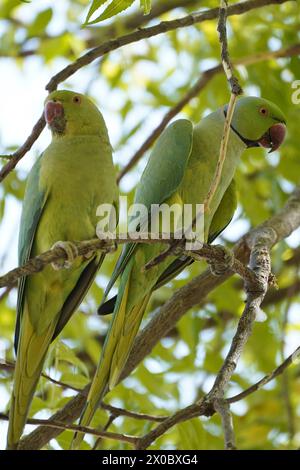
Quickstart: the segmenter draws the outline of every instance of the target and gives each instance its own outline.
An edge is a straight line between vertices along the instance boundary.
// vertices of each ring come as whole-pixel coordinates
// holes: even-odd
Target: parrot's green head
[[[98,135],[103,133],[103,128],[105,128],[103,117],[98,109],[88,97],[79,93],[63,90],[51,92],[45,101],[44,113],[46,121],[53,134],[58,136],[67,135]]]
[[[237,101],[232,120],[231,125],[232,130],[241,138],[248,147],[262,146],[270,149],[270,152],[277,150],[284,140],[286,132],[286,120],[284,115],[280,109],[273,103],[262,98],[256,97],[242,97]],[[227,105],[224,109],[225,115],[227,110]]]

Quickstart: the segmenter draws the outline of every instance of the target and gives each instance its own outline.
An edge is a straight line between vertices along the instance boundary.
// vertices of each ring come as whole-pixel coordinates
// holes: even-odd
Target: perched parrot
[[[145,264],[159,254],[166,246],[159,243],[150,245],[129,243],[125,246],[116,266],[105,294],[105,298],[118,277],[121,276],[118,295],[100,306],[99,314],[113,313],[112,322],[103,349],[100,361],[92,383],[80,421],[83,426],[89,424],[103,395],[117,384],[131,349],[152,292],[173,277],[193,261],[187,257],[170,257],[147,271],[142,270]],[[203,119],[194,127],[189,120],[181,119],[176,121],[167,128],[157,141],[137,188],[135,202],[145,204],[150,209],[151,204],[166,204],[171,205],[175,202],[181,204],[202,204],[211,186],[219,156],[220,146],[228,106],[224,106]],[[204,216],[204,241],[211,243],[224,229],[232,219],[237,203],[234,175],[245,148],[260,146],[276,150],[285,138],[285,118],[279,107],[264,99],[253,97],[242,97],[237,102],[232,121],[226,157],[221,178],[210,205],[210,211]],[[78,448],[84,434],[76,434],[73,441],[73,448]]]
[[[7,445],[8,449],[16,448],[23,431],[32,399],[39,379],[50,343],[56,338],[81,302],[103,260],[103,255],[99,254],[74,258],[74,245],[70,242],[95,238],[97,221],[96,212],[98,205],[105,203],[116,205],[118,198],[118,192],[112,158],[112,151],[104,119],[98,109],[85,95],[64,90],[51,93],[46,99],[44,114],[52,133],[52,141],[32,168],[28,178],[19,233],[19,265],[58,244],[67,252],[69,261],[47,266],[42,272],[22,279],[19,284],[17,306],[17,320],[15,336],[16,363],[14,377],[14,385],[11,399]]]

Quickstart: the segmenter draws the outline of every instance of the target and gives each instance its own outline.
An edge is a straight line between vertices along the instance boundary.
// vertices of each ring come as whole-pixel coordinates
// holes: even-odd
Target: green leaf
[[[69,52],[71,44],[72,39],[68,32],[62,35],[62,36],[50,38],[42,41],[39,47],[39,52],[44,58],[45,62],[49,62],[59,55],[63,56]]]
[[[151,0],[140,0],[140,4],[144,11],[144,15],[146,15],[150,13],[151,9]]]
[[[113,0],[104,11],[103,13],[94,20],[90,22],[88,22],[88,17],[85,24],[91,25],[110,18],[125,10],[131,6],[133,4],[134,0]],[[106,3],[100,0],[99,0],[100,5]],[[95,8],[93,12],[97,10],[97,8]],[[91,15],[87,16],[90,17]]]
[[[199,418],[197,418],[178,424],[177,428],[179,435],[179,449],[186,450],[203,449],[204,445],[203,445],[207,440],[207,434],[205,430],[204,432],[203,426]]]
[[[40,12],[35,18],[32,24],[28,27],[27,34],[28,37],[37,36],[41,35],[45,30],[50,21],[51,21],[53,13],[52,8],[49,8],[45,10]]]
[[[62,342],[58,342],[56,345],[55,350],[55,357],[57,361],[64,361],[74,366],[84,373],[87,377],[88,375],[88,370],[85,364],[77,357],[76,356],[73,350],[66,345],[66,344]]]
[[[90,381],[87,377],[77,373],[76,374],[72,373],[66,373],[61,376],[60,381],[64,383],[65,384],[72,386],[70,387],[75,387],[79,389],[83,389],[87,384]]]
[[[10,16],[14,9],[20,5],[19,0],[5,0],[1,2],[0,9],[0,16],[1,18],[5,18]]]
[[[85,22],[85,24],[87,24],[90,18],[97,9],[100,8],[103,4],[107,2],[109,0],[94,0],[87,15]]]

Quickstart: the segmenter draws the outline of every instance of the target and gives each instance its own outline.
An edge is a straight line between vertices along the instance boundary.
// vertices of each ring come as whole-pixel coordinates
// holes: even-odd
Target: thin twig
[[[117,417],[117,416],[111,413],[108,418],[106,423],[103,428],[102,431],[107,431],[112,423],[114,422]],[[102,441],[103,439],[103,437],[98,437],[95,442],[92,448],[92,450],[97,450],[97,449]]]
[[[178,411],[161,423],[156,427],[137,441],[136,446],[137,450],[147,449],[154,441],[164,434],[170,429],[174,426],[182,422],[201,416],[206,416],[208,417],[213,415],[215,411],[211,404],[203,400],[201,403],[191,404],[193,405],[188,406],[183,409]]]
[[[118,407],[112,406],[112,405],[101,402],[100,407],[107,411],[112,415],[116,417],[122,416],[138,420],[143,420],[155,422],[161,422],[165,420],[168,416],[159,416],[142,413],[135,412]],[[40,374],[50,382],[63,388],[72,390],[83,394],[83,390],[81,387],[80,389],[64,382],[54,379],[50,376],[44,373]],[[4,362],[0,361],[0,370],[14,371],[15,367],[15,362],[6,361]]]
[[[148,414],[140,413],[135,412],[116,407],[106,404],[102,402],[101,407],[117,417],[119,416],[123,416],[139,420],[144,420],[156,422],[163,422],[166,418],[167,420],[167,416],[156,416]]]
[[[260,389],[268,383],[273,380],[284,372],[291,364],[295,364],[299,362],[300,352],[300,346],[289,356],[276,368],[270,373],[266,375],[261,379],[257,382],[242,392],[238,394],[227,399],[228,403],[234,403],[243,399]]]
[[[290,392],[290,385],[289,372],[287,369],[282,372],[282,392],[283,400],[286,412],[287,424],[288,431],[290,442],[294,438],[295,432],[295,425],[294,412]],[[288,298],[284,311],[282,326],[281,356],[281,360],[283,360],[285,353],[286,340],[287,328],[289,320],[289,313],[291,305],[291,298]]]
[[[14,287],[17,287],[16,283],[14,284],[12,284],[5,288],[3,292],[1,293],[0,298],[0,303],[3,299],[4,300]]]
[[[43,113],[42,115],[34,126],[31,133],[22,146],[16,151],[12,154],[8,156],[10,160],[6,164],[0,171],[0,182],[14,169],[17,164],[25,155],[31,148],[34,143],[38,138],[45,126],[45,121]],[[2,156],[2,158],[4,157],[6,156]]]
[[[115,433],[100,431],[93,429],[89,427],[62,423],[63,422],[44,420],[46,419],[27,418],[27,424],[40,425],[59,429],[64,430],[69,430],[81,433],[88,434],[96,436],[103,438],[125,442],[129,443],[134,446],[135,446],[139,438],[132,436],[124,434]],[[0,420],[8,421],[9,417],[3,413],[0,413]]]
[[[221,417],[222,425],[223,430],[224,434],[225,450],[236,450],[234,430],[233,429],[232,416],[230,410],[230,405],[225,399],[214,400],[214,407],[216,412],[218,412]]]
[[[237,96],[243,93],[241,86],[239,84],[238,79],[234,76],[233,69],[229,55],[227,40],[227,33],[226,24],[228,5],[226,0],[221,0],[220,4],[219,19],[217,29],[219,33],[219,38],[221,46],[221,57],[223,68],[231,89],[231,95],[225,119],[223,133],[221,141],[219,157],[216,168],[214,177],[204,203],[205,212],[209,212],[210,208],[210,205],[221,180],[222,172],[227,153],[228,142],[231,128],[231,123],[235,107]]]
[[[46,379],[52,383],[56,385],[58,385],[65,389],[69,389],[74,391],[78,393],[82,393],[82,389],[73,386],[59,380],[57,380],[45,373],[40,374]],[[15,367],[15,363],[14,362],[6,361],[4,362],[0,361],[0,370],[14,371]]]
[[[230,101],[228,106],[227,113],[225,119],[223,132],[221,141],[220,152],[215,172],[214,177],[207,195],[204,202],[204,208],[205,212],[210,212],[210,205],[212,201],[216,191],[219,186],[222,175],[223,166],[226,158],[227,152],[228,143],[231,127],[231,123],[235,107],[237,96],[232,93],[230,97]]]
[[[219,34],[219,39],[221,46],[221,59],[225,74],[230,85],[231,91],[235,96],[242,95],[243,91],[238,81],[237,77],[235,77],[232,64],[229,55],[228,47],[227,34],[226,22],[229,10],[228,4],[228,0],[220,0],[220,4],[219,17],[218,23],[217,30]]]

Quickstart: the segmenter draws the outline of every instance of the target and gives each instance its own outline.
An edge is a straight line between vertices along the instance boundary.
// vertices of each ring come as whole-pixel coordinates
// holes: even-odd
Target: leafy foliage
[[[130,7],[134,2],[136,0],[112,0],[111,2],[100,15],[93,20],[89,21],[91,17],[99,8],[105,4],[109,0],[94,0],[91,6],[86,19],[85,24],[95,24],[113,17]],[[144,14],[148,14],[151,9],[151,0],[140,0],[140,4],[143,9]]]
[[[115,162],[118,168],[123,167],[168,110],[182,98],[203,71],[218,63],[220,53],[215,20],[198,24],[128,46],[103,57],[100,63],[86,68],[62,86],[90,94],[104,114],[113,144]],[[166,416],[187,405],[207,392],[226,354],[244,304],[245,295],[241,282],[235,276],[212,292],[206,302],[191,309],[133,373],[106,396],[106,402],[133,411]],[[138,10],[123,11],[134,1],[111,2],[83,0],[66,0],[39,5],[12,0],[3,0],[0,5],[0,60],[9,67],[14,67],[15,76],[26,77],[33,81],[35,73],[50,78],[53,73],[91,47],[145,25],[149,19]],[[286,113],[288,122],[288,137],[280,152],[267,156],[262,149],[250,149],[245,153],[237,175],[239,206],[235,219],[222,235],[221,242],[229,246],[251,227],[260,223],[280,209],[299,180],[300,169],[299,148],[299,133],[300,105],[292,102],[292,82],[300,77],[300,61],[298,56],[267,59],[260,62],[236,66],[239,77],[247,94],[261,95],[276,102]],[[299,287],[299,232],[273,249],[273,269],[280,290],[270,290],[263,307],[268,319],[263,323],[257,323],[228,390],[228,396],[239,393],[276,367],[299,343]],[[87,297],[48,354],[46,373],[71,388],[61,387],[42,378],[31,411],[31,416],[45,417],[61,408],[75,392],[72,388],[83,388],[94,373],[110,318],[99,318],[95,313],[116,260],[116,254],[108,256]],[[299,364],[295,363],[284,375],[232,406],[238,449],[294,449],[299,447],[300,398]],[[270,6],[229,18],[229,46],[233,59],[239,59],[299,44],[299,14],[296,2],[288,2],[278,6]],[[196,419],[177,425],[153,444],[152,449],[222,449],[223,443],[220,419],[216,416],[211,419]],[[5,235],[9,228],[16,232],[27,174],[39,151],[43,149],[44,142],[36,147],[4,181],[0,189],[1,234]],[[197,122],[206,113],[227,102],[229,93],[225,77],[219,73],[208,84],[198,97],[189,102],[179,115]],[[14,290],[0,298],[0,361],[12,361],[16,294]],[[156,21],[178,18],[201,8],[215,8],[214,0],[166,0],[153,2],[151,13]],[[148,317],[170,297],[172,293],[205,269],[205,263],[195,263],[174,280],[155,293],[149,306]],[[14,132],[8,137],[0,133],[1,153],[8,153],[21,144],[34,122],[28,122],[26,105],[21,101],[24,131],[20,136],[15,127],[14,116],[5,116]],[[151,422],[122,417],[113,422],[109,431],[141,436],[155,425]],[[131,198],[148,156],[147,152],[142,160],[121,182],[121,190]],[[1,244],[1,263],[3,272],[15,265],[16,240],[6,237]],[[12,370],[0,369],[1,412],[7,410],[12,380]],[[107,18],[124,10],[105,26],[97,24],[90,28],[81,28],[89,7],[87,22],[102,5]],[[68,449],[72,433],[65,431],[47,447]],[[99,449],[128,449],[129,445],[115,441],[101,440]],[[104,425],[107,421],[107,411],[98,410],[92,426]],[[36,92],[30,88],[28,79],[21,89],[35,104]],[[17,90],[12,86],[4,91],[13,99]],[[94,438],[86,436],[86,449],[93,447]],[[145,14],[149,12],[149,0],[141,2]]]

